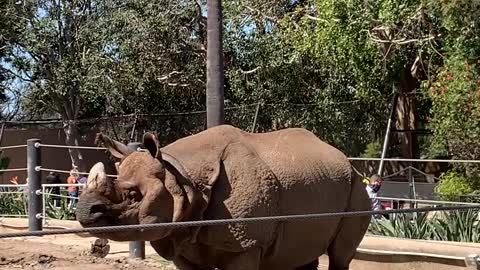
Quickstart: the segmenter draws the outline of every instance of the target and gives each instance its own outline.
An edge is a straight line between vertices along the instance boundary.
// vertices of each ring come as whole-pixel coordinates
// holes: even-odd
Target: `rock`
[[[110,245],[108,245],[108,240],[106,239],[96,239],[92,245],[91,246],[90,254],[95,257],[101,258],[105,258],[108,254],[110,249]]]

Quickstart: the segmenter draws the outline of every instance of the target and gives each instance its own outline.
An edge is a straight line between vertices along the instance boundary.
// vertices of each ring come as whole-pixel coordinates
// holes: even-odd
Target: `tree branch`
[[[174,71],[170,72],[170,73],[157,78],[158,81],[163,81],[168,79],[174,75],[179,74],[183,74],[183,72],[179,71]]]
[[[379,43],[391,43],[399,45],[403,45],[411,43],[429,41],[434,39],[438,36],[431,36],[419,38],[411,39],[401,38],[403,39],[389,39],[391,40],[380,39],[376,37],[373,36],[370,31],[367,31],[368,33],[369,38],[373,41]],[[380,30],[378,28],[374,30]]]
[[[254,73],[263,68],[263,66],[259,66],[251,70],[245,71],[241,69],[240,70],[241,73],[244,74],[250,74]]]
[[[269,16],[265,14],[259,10],[251,7],[247,5],[244,6],[248,9],[248,10],[252,12],[260,15],[267,20],[271,21],[272,22],[277,22],[278,20],[277,18],[270,16]]]

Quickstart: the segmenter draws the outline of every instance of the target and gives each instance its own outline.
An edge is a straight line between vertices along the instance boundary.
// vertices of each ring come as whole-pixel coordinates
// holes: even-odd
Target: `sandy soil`
[[[40,237],[20,238],[0,239],[0,269],[54,269],[58,270],[62,269],[81,270],[89,269],[96,270],[127,269],[150,270],[172,270],[176,269],[171,263],[164,260],[154,252],[148,243],[146,243],[146,260],[129,259],[128,250],[128,243],[124,242],[115,242],[109,241],[110,249],[108,255],[104,258],[99,258],[92,256],[90,252],[92,244],[96,238],[74,235],[57,235]],[[354,260],[351,266],[351,270],[359,270],[363,269],[374,270],[404,270],[408,269],[427,270],[453,270],[466,269],[458,267],[421,262],[397,263],[391,263],[371,262],[358,260]],[[2,226],[0,220],[0,234],[22,230],[21,227],[26,225],[23,220],[15,224],[15,221],[9,219],[8,224],[20,227],[15,229]],[[320,265],[319,269],[324,270],[328,269],[328,256],[322,256],[320,260]],[[76,223],[53,223],[54,226],[77,227]]]

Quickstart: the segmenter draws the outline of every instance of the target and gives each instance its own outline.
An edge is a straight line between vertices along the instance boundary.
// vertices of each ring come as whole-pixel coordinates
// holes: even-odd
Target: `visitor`
[[[78,196],[78,187],[73,185],[78,184],[78,174],[76,169],[75,168],[71,170],[70,173],[69,177],[67,179],[67,184],[69,184],[68,188],[67,186],[68,194],[68,201],[69,207],[73,207]]]
[[[84,175],[80,175],[78,179],[78,183],[84,185],[82,188],[84,188],[87,183],[87,177]],[[79,197],[82,191],[79,187],[78,191],[78,195]]]
[[[60,194],[60,187],[56,186],[52,186],[54,187],[48,187],[47,192],[53,195],[51,198],[53,202],[54,207],[59,208],[60,206],[61,201]],[[61,181],[58,175],[53,172],[50,172],[48,176],[46,178],[46,182],[48,185],[57,184],[61,184]]]
[[[378,197],[378,192],[380,189],[382,184],[382,180],[380,176],[378,174],[374,174],[370,177],[370,181],[369,183],[366,187],[367,192],[372,202],[372,210],[376,211],[381,210],[382,210],[381,202],[380,201],[377,197]],[[379,218],[383,215],[379,214],[377,214],[373,216],[375,217],[373,218]]]

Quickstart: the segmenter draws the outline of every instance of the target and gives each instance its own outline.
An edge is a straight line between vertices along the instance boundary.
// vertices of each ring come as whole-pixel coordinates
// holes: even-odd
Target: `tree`
[[[12,63],[11,72],[23,75],[17,77],[24,82],[24,108],[31,106],[30,116],[41,115],[59,115],[62,119],[67,145],[78,145],[79,137],[78,120],[88,105],[99,108],[99,102],[104,100],[102,93],[98,91],[98,85],[102,85],[107,79],[107,75],[99,71],[98,66],[107,61],[100,39],[92,29],[98,17],[95,5],[90,1],[42,1],[23,1],[9,2],[1,7],[4,18],[16,31],[7,34],[8,46]],[[73,149],[69,149],[73,165],[79,166],[83,170],[83,158],[80,151]]]
[[[44,1],[9,2],[2,7],[3,18],[18,31],[8,33],[8,46],[13,64],[10,71],[23,75],[22,113],[30,118],[61,117],[65,132],[67,145],[77,145],[80,136],[79,119],[91,117],[108,116],[120,113],[153,113],[204,109],[205,85],[204,72],[206,35],[206,22],[199,3],[188,1],[182,6],[167,0],[156,3],[138,0],[114,1]],[[71,149],[72,164],[83,167],[80,151]]]

